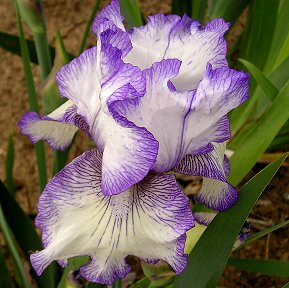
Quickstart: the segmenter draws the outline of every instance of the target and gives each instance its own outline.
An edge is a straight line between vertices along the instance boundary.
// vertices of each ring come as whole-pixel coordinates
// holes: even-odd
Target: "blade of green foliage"
[[[238,250],[247,245],[264,236],[272,232],[288,225],[289,225],[289,220],[283,222],[273,226],[265,229],[254,234],[248,237],[244,243],[237,247],[235,250]]]
[[[83,36],[79,50],[79,54],[83,52],[83,50],[84,50],[88,35],[90,31],[91,26],[94,18],[96,14],[99,9],[100,4],[100,0],[96,0],[90,16],[85,28],[84,34]]]
[[[277,19],[276,28],[275,26],[274,36],[271,47],[270,52],[266,61],[264,72],[269,73],[272,69],[280,64],[285,59],[289,56],[288,46],[289,26],[289,1],[275,1],[280,3],[280,7]]]
[[[245,32],[244,37],[242,38],[240,50],[241,52],[240,57],[245,59],[255,64],[258,68],[262,70],[267,60],[274,34],[275,27],[278,14],[279,1],[273,0],[256,0],[251,2],[251,4],[249,12],[248,21]]]
[[[8,33],[2,32],[0,32],[0,47],[10,52],[19,56],[21,56],[20,45],[19,37]],[[27,44],[30,58],[32,63],[37,64],[39,64],[38,63],[35,46],[34,41],[26,39]],[[52,56],[55,50],[51,47],[49,48],[53,50],[54,51],[51,51]]]
[[[71,258],[68,260],[68,264],[66,268],[64,270],[62,274],[62,276],[59,283],[58,282],[57,288],[66,288],[67,286],[68,276],[71,271],[78,269],[83,265],[87,263],[89,259],[89,257],[87,256],[82,256],[78,257]]]
[[[234,112],[240,112],[235,110],[230,116],[235,116],[231,118],[231,128],[233,136],[242,124],[247,118],[247,123],[229,143],[228,148],[235,150],[239,143],[243,141],[254,128],[254,125],[269,107],[271,103],[266,96],[264,91],[259,86],[254,93],[247,102],[248,105],[242,114]],[[270,74],[268,78],[273,85],[278,89],[281,89],[289,78],[288,72],[289,70],[289,57],[281,64]],[[288,143],[288,129],[283,130],[283,126],[277,137],[273,140],[268,149],[276,149],[286,147]]]
[[[0,32],[0,47],[9,52],[15,54],[19,56],[21,56],[21,54],[20,41],[18,36],[3,32]],[[25,40],[27,44],[29,58],[31,62],[38,65],[38,61],[36,51],[35,44],[33,40],[25,39]],[[49,53],[53,62],[55,55],[55,48],[51,46],[49,46]],[[75,57],[73,55],[68,53],[69,58],[72,59]]]
[[[29,260],[30,252],[34,251],[43,249],[41,241],[32,224],[30,220],[23,211],[13,197],[6,188],[0,180],[0,203],[7,220],[9,226],[15,236],[16,239],[26,258]],[[40,277],[34,275],[36,280],[41,288],[48,288],[55,287],[54,282],[54,265],[50,265],[43,273]]]
[[[234,206],[224,212],[218,214],[205,231],[189,256],[189,261],[186,270],[178,277],[174,286],[176,288],[190,287],[207,288],[215,287],[217,282],[221,275],[233,246],[235,240],[252,208],[272,178],[278,170],[284,160],[288,156],[286,154],[269,165],[256,175],[246,184],[242,188],[239,194],[239,200]]]
[[[277,16],[279,1],[271,0],[256,0],[251,2],[249,11],[248,22],[244,32],[239,42],[240,57],[249,61],[259,68],[262,72],[266,63],[273,39]],[[245,102],[236,109],[230,113],[231,123],[231,128],[233,136],[246,122],[251,123],[261,115],[265,111],[261,109],[260,113],[255,111],[259,109],[258,105],[260,100],[259,96],[255,92],[256,86],[256,82],[251,79],[250,84],[250,93],[251,97],[249,101]],[[269,104],[264,98],[265,104],[261,104],[261,108]]]
[[[0,287],[5,288],[13,288],[12,280],[11,279],[9,275],[8,269],[6,264],[4,254],[1,248],[0,249]]]
[[[289,80],[284,86],[284,87],[276,97],[271,106],[262,117],[247,136],[238,146],[230,159],[231,167],[231,173],[229,177],[229,182],[236,186],[251,169],[266,150],[279,131],[289,118]]]
[[[267,150],[272,151],[280,150],[282,149],[289,150],[289,132],[287,132],[286,135],[277,135],[277,136],[272,142],[268,148]]]
[[[185,0],[181,1],[177,0],[173,0],[172,3],[172,14],[178,14],[176,15],[182,16],[186,13],[189,14],[189,11],[192,11],[192,0]]]
[[[85,264],[89,261],[89,257],[87,256],[80,256],[78,257],[70,258],[68,261],[68,265],[64,270],[60,281],[57,286],[57,288],[66,288],[75,287],[70,283],[69,274],[74,270],[81,268],[79,267]],[[90,288],[101,288],[105,286],[101,284],[91,283],[90,283],[85,287]]]
[[[143,261],[142,260],[141,264],[144,275],[151,281],[150,288],[155,287],[167,287],[173,283],[176,277],[176,275],[172,270],[172,269],[167,263],[161,262],[161,261],[155,264],[150,264]]]
[[[132,285],[131,286],[130,288],[148,288],[151,282],[150,281],[148,278],[145,277],[143,278]]]
[[[46,32],[45,26],[45,22],[43,9],[43,5],[42,1],[33,1],[17,0],[13,0],[16,1],[18,5],[19,12],[21,16],[25,21],[28,25],[33,34],[39,66],[41,78],[43,81],[47,77],[50,72],[52,66],[51,57],[49,53],[49,49]]]
[[[229,266],[233,266],[242,270],[248,271],[250,272],[261,273],[267,275],[277,276],[282,277],[289,277],[289,262],[287,261],[269,260],[251,259],[247,259],[229,258],[227,265]]]
[[[56,79],[56,74],[63,65],[67,64],[71,60],[68,55],[64,46],[63,40],[59,32],[57,32],[55,37],[56,53],[53,67],[46,80],[44,81],[42,90],[44,110],[45,114],[49,114],[63,104],[67,100],[60,96],[57,83],[55,79]]]
[[[247,124],[239,134],[230,142],[229,147],[234,149],[235,143],[239,143],[248,133],[249,129],[253,126],[255,122],[260,116],[265,109],[275,98],[279,91],[271,81],[265,76],[261,70],[252,63],[244,59],[238,59],[247,69],[249,73],[253,76],[260,88],[259,90],[257,89],[250,98],[245,105],[245,109],[241,109],[240,111],[233,111],[233,114],[231,114],[231,127],[233,135],[240,126],[240,125],[247,120],[250,124]],[[260,110],[260,112],[256,114],[256,110]],[[237,113],[241,111],[243,113]],[[247,128],[247,132],[245,132]]]
[[[279,91],[269,79],[264,75],[260,69],[253,64],[248,61],[244,59],[238,59],[238,61],[242,63],[248,70],[249,72],[255,79],[258,84],[263,90],[266,95],[270,101],[273,101],[275,97],[279,92]]]
[[[11,135],[9,135],[7,146],[6,161],[5,165],[6,175],[6,182],[7,188],[12,195],[14,195],[14,183],[13,176],[14,158],[14,143],[13,139]]]
[[[191,17],[192,19],[196,19],[200,21],[203,25],[205,18],[206,8],[208,0],[191,0],[192,4],[191,13]],[[187,11],[187,14],[189,14],[189,11]]]
[[[111,284],[111,288],[121,288],[121,279],[117,278],[119,279],[116,279],[114,283],[113,284],[112,286]]]
[[[24,33],[19,13],[17,5],[15,1],[15,8],[16,12],[20,43],[22,58],[27,89],[30,108],[31,111],[39,112],[35,87],[32,73],[30,65],[30,61],[29,56],[27,45],[25,41]],[[43,190],[47,182],[46,162],[44,145],[42,141],[35,144],[35,151],[37,162],[38,175],[40,188]]]
[[[138,0],[120,0],[120,4],[121,12],[130,27],[135,27],[142,26],[143,24],[143,20],[140,7],[139,2]]]
[[[231,23],[233,25],[244,10],[248,5],[250,1],[251,0],[237,0],[239,1],[231,0],[220,0],[216,1],[214,0],[210,0],[208,6],[208,17],[209,19],[218,18],[223,18],[227,21]]]
[[[44,82],[42,91],[43,97],[43,103],[45,114],[49,114],[63,104],[67,100],[60,96],[60,95],[56,81],[56,74],[62,66],[66,64],[71,60],[64,46],[63,40],[60,33],[58,31],[55,36],[56,42],[56,54],[53,67],[49,75]],[[69,147],[64,151],[54,151],[53,175],[62,169],[66,164],[69,152]]]
[[[270,74],[269,79],[278,89],[281,89],[288,79],[289,77],[288,73],[289,69],[289,54],[288,56],[282,63],[278,65],[278,67],[274,69],[274,71]]]
[[[21,17],[22,18],[24,19],[28,26],[33,32],[41,33],[45,30],[44,29],[41,16],[41,10],[40,12],[41,6],[39,5],[41,1],[34,1],[16,0],[17,2],[17,6],[18,6]]]
[[[21,283],[21,287],[28,288],[29,288],[29,282],[26,275],[23,263],[22,262],[21,257],[18,252],[16,243],[15,242],[12,235],[11,231],[10,231],[3,212],[2,208],[0,203],[0,227],[8,247],[13,259],[15,265],[15,269],[16,269],[20,278]]]
[[[246,129],[249,123],[253,123],[260,118],[266,109],[271,105],[271,101],[268,100],[264,91],[259,86],[254,92],[250,94],[250,99],[244,103],[239,107],[233,111],[230,116],[231,124],[231,129],[233,136],[243,125]],[[289,57],[282,62],[279,66],[272,71],[268,77],[268,79],[276,88],[280,90],[282,88],[289,78],[288,72],[289,70]],[[242,133],[238,132],[238,139],[234,139],[238,143],[243,137]],[[245,124],[247,120],[247,126]]]
[[[101,284],[95,283],[90,283],[85,287],[88,288],[104,288],[105,286]]]
[[[284,288],[289,288],[289,282],[283,286],[281,287]]]

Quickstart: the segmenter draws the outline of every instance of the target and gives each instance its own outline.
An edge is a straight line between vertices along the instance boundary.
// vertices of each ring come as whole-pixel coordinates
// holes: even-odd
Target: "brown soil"
[[[33,146],[27,138],[20,134],[17,124],[25,112],[29,111],[21,58],[0,49],[0,87],[1,91],[0,102],[1,111],[0,116],[0,179],[5,180],[5,160],[7,140],[11,134],[15,144],[15,153],[14,176],[16,187],[16,198],[26,213],[33,214],[37,212],[37,201],[40,194],[35,164]],[[59,30],[64,39],[66,49],[73,54],[77,52],[85,25],[94,4],[94,0],[73,0],[69,1],[61,0],[50,0],[45,2],[48,36],[50,44],[54,45],[55,32]],[[282,167],[255,207],[250,217],[252,221],[252,233],[289,218],[289,192],[288,188],[289,168]],[[257,241],[253,244],[236,252],[234,256],[245,258],[273,259],[288,260],[289,256],[288,229],[283,228]],[[227,288],[244,287],[255,287],[259,288],[280,287],[289,280],[280,278],[249,273],[232,268],[227,268],[219,284]],[[18,35],[15,14],[10,0],[2,0],[0,4],[0,30]],[[169,13],[171,1],[145,0],[140,2],[146,15],[156,13]],[[84,151],[86,145],[78,138],[71,152],[72,158]],[[41,88],[38,66],[32,65],[33,73],[38,93],[40,94]],[[95,41],[93,34],[90,35],[87,45],[94,45]],[[50,164],[52,155],[48,147],[48,160]],[[31,37],[29,29],[25,26],[26,36]],[[2,238],[0,240],[1,249],[5,245]],[[108,1],[102,1],[100,6],[105,6]],[[190,189],[196,189],[194,183]]]

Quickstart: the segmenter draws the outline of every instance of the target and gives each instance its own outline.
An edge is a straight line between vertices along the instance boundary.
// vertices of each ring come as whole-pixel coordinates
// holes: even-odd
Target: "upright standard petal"
[[[206,70],[206,66],[209,62],[214,69],[227,65],[226,56],[227,49],[224,34],[229,29],[229,24],[222,19],[215,19],[208,23],[202,29],[200,23],[185,16],[182,18],[175,15],[164,15],[158,14],[148,18],[148,22],[145,26],[132,29],[131,38],[133,48],[125,58],[125,61],[141,67],[143,69],[148,68],[154,63],[163,59],[178,58],[182,63],[179,73],[172,82],[179,91],[195,89],[198,83],[203,77]]]
[[[75,103],[78,109],[78,113],[82,115],[86,120],[90,128],[90,133],[98,148],[104,153],[102,169],[102,186],[103,192],[107,195],[113,195],[124,191],[145,177],[155,162],[158,149],[158,143],[150,132],[127,121],[119,121],[111,116],[108,107],[109,103],[122,100],[129,100],[136,99],[144,95],[145,87],[145,80],[140,69],[129,64],[125,64],[121,59],[121,51],[108,44],[103,43],[100,55],[97,54],[97,48],[92,48],[87,50],[78,57],[64,67],[58,72],[57,77],[61,94]],[[98,62],[97,57],[101,57],[100,65],[98,68]]]
[[[76,113],[76,106],[69,100],[50,114],[41,118],[36,112],[30,112],[26,113],[18,124],[20,128],[22,133],[28,136],[33,143],[35,143],[40,140],[45,140],[51,145],[53,149],[59,150],[63,150],[69,146],[78,128],[82,129],[85,132],[89,135],[89,128],[85,120],[81,116]]]
[[[101,190],[101,154],[95,150],[91,150],[78,157],[54,177],[47,186],[40,199],[36,221],[36,225],[41,228],[43,237],[44,250],[31,255],[31,262],[37,273],[41,274],[51,261],[56,260],[65,265],[68,258],[80,255],[87,255],[91,258],[90,262],[81,268],[81,274],[90,281],[111,284],[118,277],[123,278],[131,268],[125,262],[126,255],[135,255],[148,260],[161,259],[169,263],[178,274],[185,268],[188,256],[183,253],[185,238],[184,233],[193,226],[193,220],[188,200],[179,188],[173,175],[149,176],[140,183],[123,193],[115,196],[104,196]]]
[[[124,17],[120,14],[120,10],[119,1],[117,0],[112,0],[110,4],[100,11],[98,14],[94,19],[94,21],[92,26],[92,30],[98,37],[104,31],[108,28],[111,29],[115,28],[120,29],[125,32],[124,24],[123,26],[123,21]],[[108,26],[104,26],[105,23]]]
[[[98,39],[98,47],[100,48],[103,42],[111,44],[112,46],[121,50],[123,56],[127,55],[132,48],[132,46],[129,35],[126,31],[123,24],[123,16],[121,16],[120,11],[119,1],[115,0],[112,0],[108,6],[101,10],[99,14],[95,18],[92,25],[92,31],[97,35]]]
[[[186,155],[175,169],[176,172],[186,174],[194,175],[203,177],[202,187],[197,196],[196,195],[196,200],[206,205],[210,208],[219,211],[224,211],[235,203],[238,198],[238,191],[230,184],[229,184],[226,178],[226,172],[224,168],[224,155],[226,143],[212,143],[214,149],[210,152],[198,155]]]

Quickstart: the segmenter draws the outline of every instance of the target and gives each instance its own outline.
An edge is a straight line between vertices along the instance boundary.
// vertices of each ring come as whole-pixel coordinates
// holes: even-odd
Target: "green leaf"
[[[93,20],[98,10],[99,10],[100,0],[96,0],[90,16],[85,28],[84,36],[83,36],[79,50],[79,54],[82,53],[85,47],[86,42],[88,37]]]
[[[0,32],[0,47],[7,51],[17,55],[21,57],[21,54],[20,41],[18,36],[3,32]],[[25,39],[25,40],[27,44],[29,58],[31,62],[38,65],[38,61],[36,51],[35,44],[33,40]],[[49,53],[53,62],[55,55],[55,48],[51,46],[49,46]],[[69,58],[72,59],[75,57],[73,55],[68,53]]]
[[[233,266],[242,270],[248,271],[250,272],[261,273],[267,275],[277,276],[282,277],[289,277],[289,262],[287,261],[270,260],[250,259],[246,259],[230,258],[228,261],[227,265],[229,266]]]
[[[218,18],[224,18],[224,19],[232,24],[237,20],[244,10],[248,5],[250,1],[250,0],[222,0],[214,1],[216,0],[211,0],[209,1],[208,10],[208,17],[209,19]]]
[[[289,118],[289,80],[280,92],[276,97],[271,106],[266,112],[260,120],[254,127],[247,136],[237,147],[234,153],[230,159],[231,169],[231,173],[228,179],[233,185],[237,185],[246,175],[251,169],[266,150],[279,131]]]
[[[15,9],[19,33],[20,44],[23,64],[24,72],[26,83],[28,95],[30,110],[34,111],[38,113],[39,111],[36,92],[35,87],[32,71],[31,70],[28,49],[27,45],[25,41],[24,33],[21,20],[18,9],[17,4],[15,4]],[[46,162],[44,145],[42,141],[35,144],[35,151],[37,162],[37,166],[39,183],[41,190],[43,190],[47,182]],[[17,2],[14,0],[15,3]]]
[[[214,219],[205,231],[189,256],[189,261],[186,270],[178,277],[174,287],[177,288],[189,287],[208,288],[215,287],[221,275],[233,246],[235,240],[252,208],[272,178],[278,170],[284,160],[287,156],[287,154],[269,165],[255,176],[240,190],[238,202],[232,207],[224,212],[220,212]]]
[[[90,283],[85,287],[88,288],[104,288],[105,286],[101,284],[95,283]]]
[[[14,195],[14,183],[13,176],[14,158],[14,144],[13,139],[11,135],[9,135],[8,143],[7,146],[6,161],[5,165],[6,171],[6,182],[7,188],[12,195]]]
[[[0,287],[5,288],[13,288],[13,284],[11,279],[9,275],[8,269],[6,264],[4,255],[2,250],[0,247]]]
[[[269,79],[264,75],[260,69],[253,64],[248,61],[244,59],[238,59],[248,70],[249,72],[255,79],[258,84],[263,90],[266,95],[270,101],[273,101],[275,97],[279,92],[279,91]]]
[[[205,18],[205,16],[206,8],[208,0],[191,0],[192,4],[191,13],[191,18],[199,20],[203,25]]]
[[[33,33],[42,33],[44,30],[44,26],[41,17],[41,12],[42,6],[39,2],[35,1],[16,0],[20,13],[21,16],[25,21]]]
[[[143,278],[132,285],[130,288],[148,288],[151,282],[150,281],[148,278],[145,277]]]
[[[41,79],[44,80],[48,75],[50,71],[52,66],[51,57],[49,49],[45,26],[44,9],[42,1],[13,0],[18,6],[18,10],[21,16],[25,21],[28,25],[33,34],[39,66]]]
[[[283,286],[281,287],[284,288],[289,288],[289,282]]]
[[[13,197],[6,188],[0,180],[0,203],[7,220],[9,226],[15,236],[16,239],[26,258],[29,260],[30,255],[31,251],[41,250],[43,247],[41,241],[32,224],[30,220],[23,211]],[[48,288],[55,287],[54,276],[54,265],[50,265],[43,273],[40,277],[34,275],[36,280],[39,284],[40,287]]]
[[[244,243],[237,247],[235,250],[238,250],[243,247],[266,235],[285,226],[288,225],[289,225],[289,220],[283,222],[268,228],[267,228],[252,235],[247,238]]]
[[[17,246],[15,240],[14,242],[13,236],[9,228],[3,212],[2,209],[2,205],[0,202],[0,227],[4,236],[4,238],[6,242],[13,259],[17,273],[18,273],[21,287],[25,288],[29,288],[29,282],[26,275],[23,263],[22,262],[20,254],[18,252]]]
[[[121,12],[130,27],[136,27],[141,26],[143,25],[143,21],[140,7],[139,2],[138,0],[120,0],[120,4]]]
[[[192,10],[192,5],[193,1],[191,0],[183,0],[181,1],[177,0],[173,0],[172,3],[172,13],[177,15],[182,16],[186,13],[186,14],[190,14],[190,13]]]
[[[89,261],[89,257],[87,256],[82,256],[78,257],[71,258],[68,260],[68,264],[66,268],[64,270],[60,281],[57,286],[57,288],[65,288],[67,287],[68,277],[69,273],[74,270],[81,268],[79,267],[85,264]]]
[[[286,58],[289,56],[288,53],[289,52],[286,48],[286,44],[288,49],[288,45],[289,27],[289,20],[288,22],[289,14],[289,1],[275,1],[280,3],[280,7],[277,19],[276,27],[275,28],[274,35],[271,47],[270,52],[266,61],[264,72],[268,73],[282,62]]]
[[[267,60],[274,34],[275,27],[278,14],[279,1],[273,0],[256,0],[251,2],[248,19],[248,23],[245,30],[244,37],[242,38],[240,50],[241,52],[240,56],[245,59],[256,65],[260,69],[262,70]]]
[[[21,56],[19,37],[8,33],[2,32],[0,32],[0,47],[10,52],[19,56]],[[39,64],[38,63],[35,46],[34,41],[26,39],[27,44],[30,58],[32,63],[37,64]],[[50,49],[52,49],[51,53],[52,55],[55,53],[54,48],[50,47]]]

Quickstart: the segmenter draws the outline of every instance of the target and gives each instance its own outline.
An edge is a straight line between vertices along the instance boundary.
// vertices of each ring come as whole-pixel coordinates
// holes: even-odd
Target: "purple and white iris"
[[[185,234],[194,224],[188,200],[178,187],[174,176],[163,173],[171,171],[204,177],[203,187],[197,197],[198,201],[215,210],[222,211],[234,204],[237,199],[237,190],[227,182],[228,161],[224,154],[226,141],[231,137],[227,113],[248,98],[248,75],[228,68],[224,35],[229,26],[221,19],[214,19],[202,28],[200,23],[187,17],[156,15],[149,17],[146,25],[129,31],[125,29],[117,0],[113,1],[95,17],[92,30],[98,37],[97,46],[87,50],[60,70],[56,77],[61,95],[69,100],[48,116],[41,117],[34,113],[27,113],[19,123],[21,129],[34,143],[44,138],[53,148],[62,150],[69,146],[78,128],[82,129],[96,143],[96,149],[84,153],[69,164],[50,181],[40,198],[36,223],[42,230],[45,249],[30,256],[35,271],[40,274],[51,261],[56,260],[65,267],[68,258],[79,255],[87,255],[91,258],[90,262],[81,268],[81,274],[91,281],[110,284],[118,277],[124,277],[130,269],[123,258],[131,254],[151,262],[161,259],[167,261],[178,274],[185,268],[187,257],[184,253]]]

